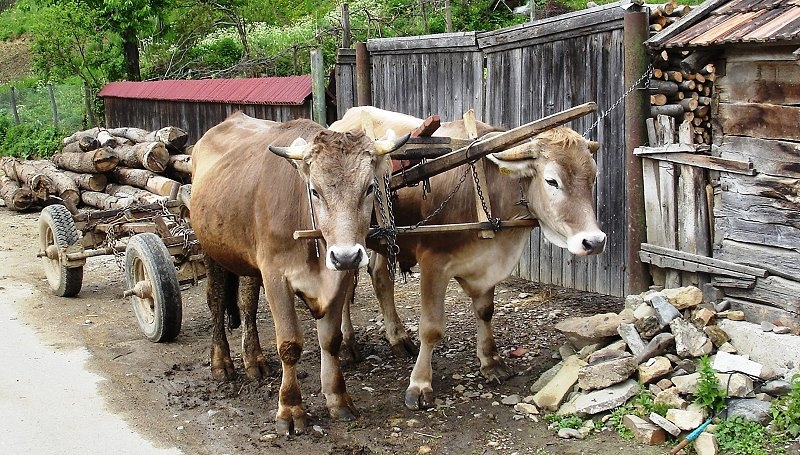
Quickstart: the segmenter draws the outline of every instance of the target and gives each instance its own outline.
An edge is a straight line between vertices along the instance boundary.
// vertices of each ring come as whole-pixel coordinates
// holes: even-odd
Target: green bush
[[[24,159],[45,158],[52,156],[61,146],[61,139],[68,135],[65,131],[52,126],[24,123],[16,125],[12,124],[6,119],[0,119],[0,156],[12,156]]]
[[[695,398],[694,402],[708,411],[710,415],[714,415],[726,406],[727,392],[721,386],[715,372],[712,367],[710,358],[706,355],[698,359],[698,367],[699,377],[697,390],[694,394]]]
[[[778,398],[772,402],[771,408],[772,422],[770,426],[771,430],[778,440],[787,440],[797,438],[800,434],[800,374],[795,374],[792,379],[792,386],[789,394]]]
[[[762,425],[756,422],[747,421],[741,417],[734,417],[736,418],[726,420],[719,424],[715,432],[720,451],[722,453],[737,455],[768,455],[771,453],[778,453],[769,451],[764,447],[768,447],[768,438],[766,430]]]

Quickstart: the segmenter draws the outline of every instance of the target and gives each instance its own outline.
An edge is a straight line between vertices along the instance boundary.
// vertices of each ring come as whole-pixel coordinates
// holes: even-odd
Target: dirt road
[[[394,357],[383,338],[380,312],[363,275],[352,314],[366,361],[345,367],[346,385],[362,415],[353,423],[340,422],[329,419],[319,389],[319,354],[313,320],[304,307],[297,306],[306,334],[306,345],[299,369],[306,408],[312,416],[313,430],[288,440],[273,434],[280,365],[274,360],[273,377],[257,383],[241,376],[236,382],[222,383],[212,381],[208,364],[209,326],[202,285],[183,290],[183,330],[174,343],[150,344],[138,329],[128,300],[121,297],[124,277],[112,256],[89,259],[85,267],[82,291],[76,298],[61,298],[50,295],[36,254],[38,213],[18,214],[0,207],[0,316],[15,313],[13,321],[30,327],[49,350],[80,359],[85,348],[89,373],[83,381],[97,381],[106,408],[152,445],[155,453],[216,454],[416,454],[661,454],[666,448],[641,446],[607,431],[579,440],[560,440],[542,419],[521,418],[501,400],[511,395],[528,396],[531,383],[557,360],[553,357],[564,340],[552,327],[560,318],[621,309],[620,299],[556,288],[545,288],[519,280],[508,280],[498,291],[495,322],[498,347],[519,374],[500,386],[487,384],[479,374],[474,342],[475,327],[466,297],[453,286],[447,297],[448,332],[434,354],[435,388],[440,404],[435,410],[414,413],[403,406],[403,397],[413,360]],[[398,284],[398,309],[407,326],[415,330],[418,323],[417,280],[412,276]],[[42,371],[22,371],[33,367],[23,360],[41,355],[34,352],[14,352],[21,357],[2,358],[4,369],[19,369],[19,376],[32,375],[66,378],[59,361]],[[65,404],[58,399],[39,394],[39,390],[29,390],[29,399],[38,405],[18,410],[16,425]],[[263,306],[259,313],[261,340],[267,353],[275,359],[274,335],[268,310]],[[50,450],[48,425],[41,426],[32,444],[44,449],[32,453],[86,453],[82,450]],[[123,453],[112,449],[115,437],[99,432],[88,438],[102,452]],[[230,335],[238,370],[242,371],[238,329]],[[12,334],[4,333],[5,348],[20,346]],[[74,415],[75,421],[88,416]]]

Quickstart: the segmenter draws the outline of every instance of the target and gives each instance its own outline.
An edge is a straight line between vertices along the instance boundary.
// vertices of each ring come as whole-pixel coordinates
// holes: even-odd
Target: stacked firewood
[[[675,118],[678,125],[688,121],[691,131],[691,139],[694,144],[711,144],[711,125],[710,116],[715,68],[708,53],[700,51],[677,50],[669,49],[655,55],[653,61],[653,73],[649,83],[651,117],[655,118],[659,115],[667,115]],[[651,33],[656,33],[664,27],[676,22],[690,11],[690,7],[676,4],[674,2],[661,5],[651,5],[650,25]]]
[[[186,147],[188,134],[179,128],[169,126],[152,132],[130,127],[108,129],[96,128],[78,132],[62,140],[62,149],[48,160],[22,160],[6,156],[0,160],[0,197],[8,208],[19,211],[51,203],[56,197],[69,208],[76,209],[80,205],[103,209],[122,208],[137,204],[147,204],[175,198],[183,183],[190,182],[191,166],[190,147]]]

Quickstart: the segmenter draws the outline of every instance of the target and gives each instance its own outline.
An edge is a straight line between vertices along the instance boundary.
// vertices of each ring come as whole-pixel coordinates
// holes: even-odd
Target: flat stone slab
[[[593,415],[620,406],[637,393],[639,389],[639,385],[637,380],[629,379],[624,382],[605,389],[595,391],[578,397],[575,401],[575,412]]]

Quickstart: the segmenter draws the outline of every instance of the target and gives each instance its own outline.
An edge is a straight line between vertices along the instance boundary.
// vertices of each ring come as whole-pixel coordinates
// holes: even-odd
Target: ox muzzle
[[[368,264],[369,260],[366,250],[362,245],[357,244],[351,246],[331,245],[328,249],[326,256],[326,265],[328,269],[338,271],[350,270],[364,267]]]

